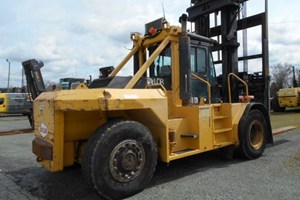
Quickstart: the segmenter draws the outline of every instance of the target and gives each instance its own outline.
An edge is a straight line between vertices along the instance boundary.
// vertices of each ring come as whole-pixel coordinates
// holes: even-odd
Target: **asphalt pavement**
[[[262,199],[287,199],[295,200],[300,199],[300,127],[288,132],[274,136],[275,144],[267,147],[262,157],[258,159],[249,161],[241,159],[223,160],[219,155],[218,151],[210,152],[171,162],[168,166],[159,162],[156,171],[149,185],[145,190],[138,194],[129,198],[130,200],[141,199],[151,200],[162,199],[172,200],[175,199],[214,199],[218,200],[227,199],[241,199],[245,200]],[[94,190],[88,187],[85,183],[81,174],[81,170],[79,165],[67,169],[62,172],[54,173],[48,172],[37,164],[34,156],[31,152],[31,142],[33,138],[33,134],[20,134],[16,135],[0,136],[0,199],[5,200],[16,199],[20,200],[27,199],[56,200],[86,200],[101,199]],[[0,118],[0,127],[24,125],[27,119],[23,117],[19,118]]]

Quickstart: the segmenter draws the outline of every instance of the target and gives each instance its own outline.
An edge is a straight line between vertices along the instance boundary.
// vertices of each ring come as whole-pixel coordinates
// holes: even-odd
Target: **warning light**
[[[164,17],[153,21],[146,24],[145,25],[145,35],[153,36],[157,34],[164,29],[164,24],[168,23],[167,22]]]
[[[154,35],[155,34],[157,30],[153,27],[150,27],[148,32],[149,32],[150,35]]]

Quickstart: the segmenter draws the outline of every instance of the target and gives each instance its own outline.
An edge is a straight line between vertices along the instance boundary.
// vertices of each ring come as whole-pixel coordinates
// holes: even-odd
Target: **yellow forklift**
[[[247,83],[234,73],[230,72],[226,76],[226,98],[220,95],[220,88],[217,80],[212,53],[212,47],[218,44],[215,40],[187,31],[187,14],[180,17],[181,26],[172,26],[163,18],[156,20],[145,25],[145,35],[136,32],[131,34],[133,47],[125,58],[115,68],[111,67],[102,68],[100,78],[92,82],[89,87],[82,83],[73,90],[56,90],[45,93],[40,70],[43,64],[33,60],[26,61],[22,63],[26,73],[28,83],[32,86],[34,102],[33,109],[35,138],[32,143],[33,152],[42,166],[52,172],[62,171],[66,167],[81,163],[83,174],[88,184],[95,188],[100,195],[107,199],[120,199],[136,194],[145,188],[153,176],[158,159],[166,163],[179,159],[217,149],[229,148],[237,151],[247,159],[256,159],[262,155],[267,143],[273,143],[270,121],[268,111],[262,103],[250,102]],[[118,72],[127,64],[131,58],[133,62],[134,76],[117,76]],[[243,84],[243,93],[239,94],[239,102],[234,102],[232,86],[234,81]],[[239,7],[237,2],[234,7]]]
[[[292,108],[300,106],[300,84],[298,83],[297,82],[295,74],[295,68],[293,65],[292,69],[293,77],[293,87],[289,88],[282,88],[277,91],[273,99],[273,110],[276,112],[284,112],[286,108]]]

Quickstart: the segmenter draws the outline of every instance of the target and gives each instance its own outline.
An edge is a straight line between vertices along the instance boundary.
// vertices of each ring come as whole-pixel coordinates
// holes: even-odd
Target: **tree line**
[[[299,87],[300,87],[300,79],[299,68],[297,68],[294,66],[288,63],[278,63],[278,64],[271,66],[271,78],[270,95],[274,97],[277,91],[282,88],[289,88],[294,86]],[[293,76],[293,68],[295,73]],[[295,76],[295,81],[294,79]]]

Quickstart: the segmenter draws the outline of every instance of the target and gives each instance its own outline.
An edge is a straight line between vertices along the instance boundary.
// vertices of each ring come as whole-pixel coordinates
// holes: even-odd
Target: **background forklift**
[[[293,65],[292,69],[293,68],[292,72],[293,74],[293,78],[292,87],[290,88],[283,88],[279,89],[274,96],[273,101],[273,110],[276,112],[283,112],[287,109],[285,108],[294,108],[300,106],[300,84],[298,83],[297,83],[295,71],[295,67]],[[300,80],[300,77],[297,79]]]
[[[243,0],[222,0],[192,1],[192,6],[187,10],[190,16],[182,15],[180,19],[181,27],[171,26],[162,18],[146,24],[144,35],[132,33],[133,48],[116,68],[107,67],[102,69],[100,78],[91,83],[89,87],[81,83],[75,90],[57,90],[46,92],[40,70],[42,64],[33,59],[22,63],[26,73],[28,86],[34,99],[33,111],[35,135],[33,142],[33,151],[41,165],[50,171],[57,172],[76,163],[81,163],[83,174],[88,184],[95,188],[102,197],[109,199],[121,199],[135,194],[144,189],[150,180],[155,170],[157,159],[169,163],[174,160],[216,149],[234,149],[247,159],[255,159],[261,156],[267,143],[273,143],[270,121],[267,108],[260,102],[250,102],[247,83],[237,75],[237,48],[236,33],[238,26],[237,14]],[[212,51],[222,49],[223,74],[221,92],[216,76]],[[199,28],[208,23],[209,13],[221,12],[222,26]],[[134,76],[122,77],[116,75],[132,57],[133,59]],[[195,23],[196,33],[187,32],[187,19]],[[210,38],[213,30],[223,38],[221,44]],[[251,18],[244,23],[249,27],[253,25]],[[264,20],[263,14],[254,18]],[[239,86],[243,85],[243,94]]]

